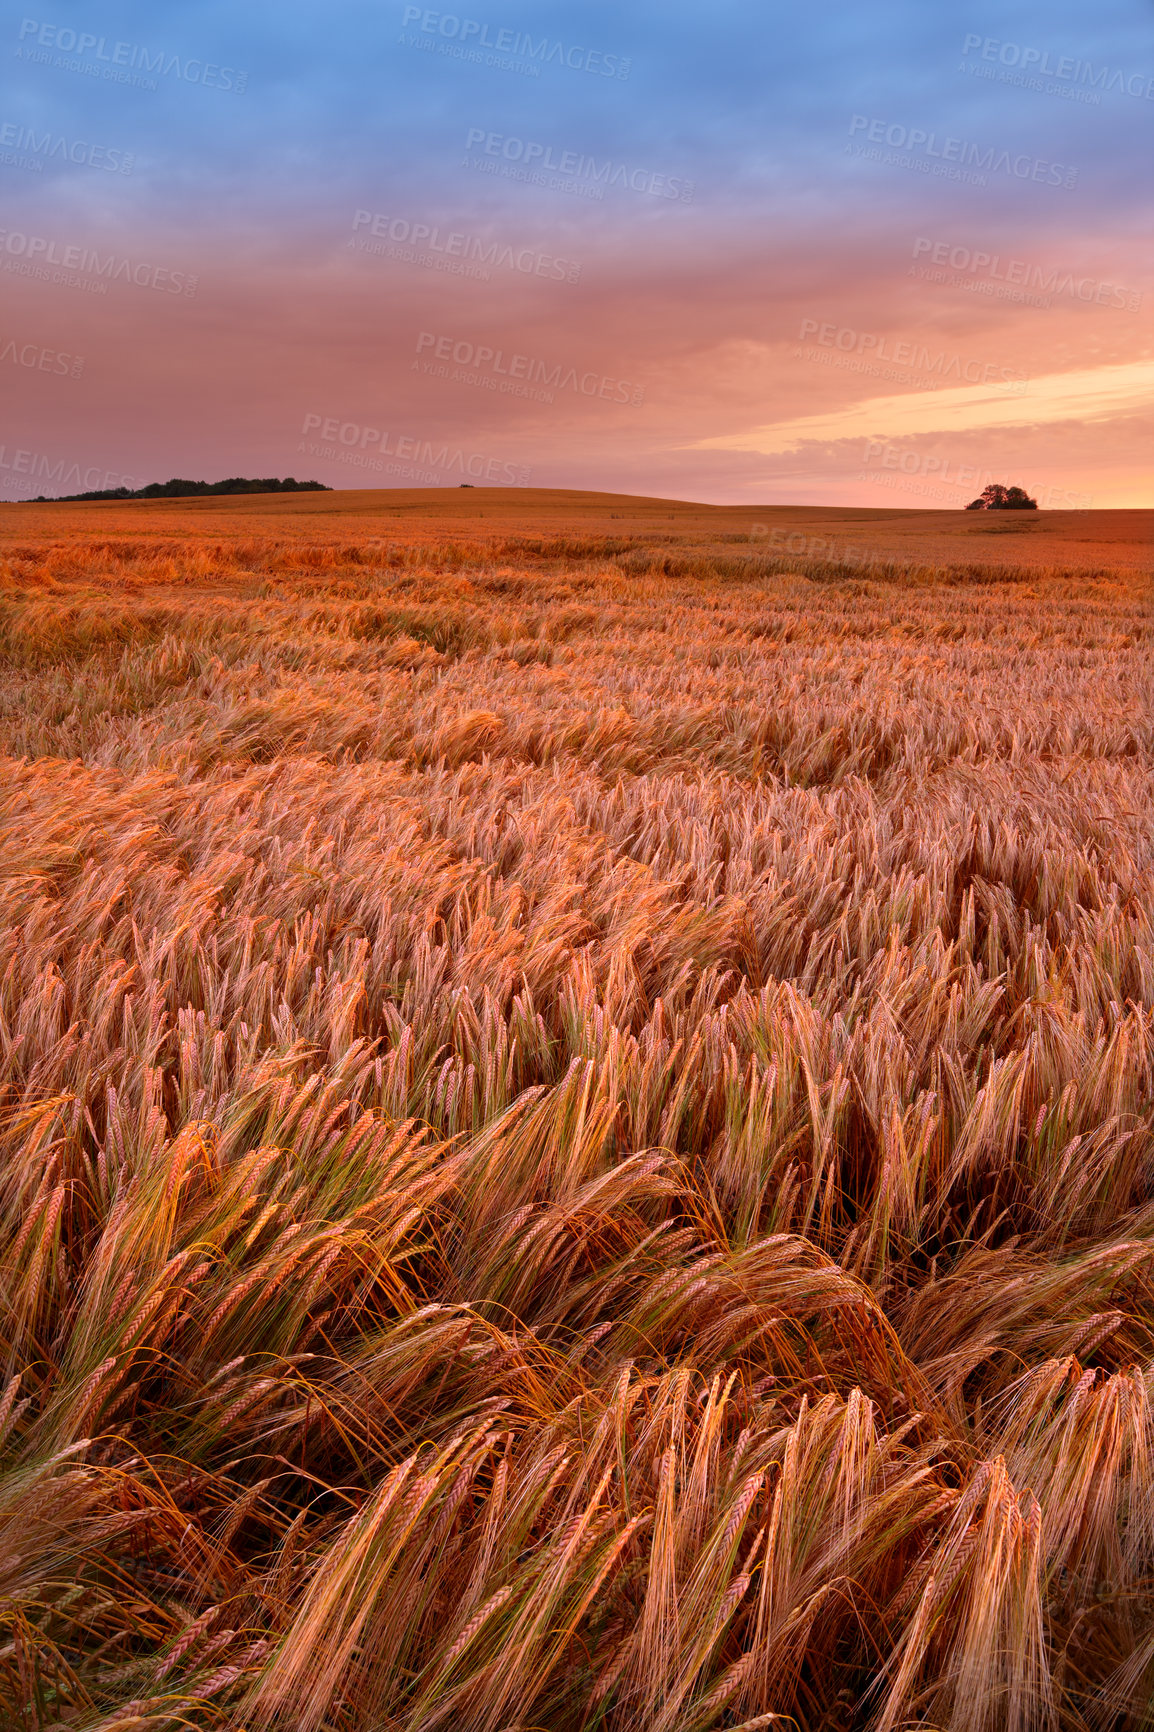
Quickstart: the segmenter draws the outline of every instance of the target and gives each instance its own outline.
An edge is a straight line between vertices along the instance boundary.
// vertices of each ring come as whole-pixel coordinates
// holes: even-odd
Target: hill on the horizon
[[[136,495],[112,493],[79,500],[0,501],[0,540],[24,543],[30,534],[85,541],[96,532],[152,536],[273,537],[348,545],[351,541],[437,543],[447,536],[478,549],[533,542],[560,557],[591,541],[637,543],[681,556],[691,550],[743,557],[786,557],[804,566],[816,559],[842,561],[863,575],[880,562],[928,565],[962,564],[1148,570],[1154,534],[1154,511],[1133,507],[994,512],[895,506],[838,507],[760,502],[720,504],[663,497],[556,488],[330,489],[311,484],[254,483],[261,491],[220,492],[235,485],[227,482],[190,496],[145,490]]]

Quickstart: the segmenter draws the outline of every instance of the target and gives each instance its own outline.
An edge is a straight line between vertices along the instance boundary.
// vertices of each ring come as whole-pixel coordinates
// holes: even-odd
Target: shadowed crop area
[[[1034,526],[1003,546],[972,523],[916,559],[908,514],[860,513],[852,536],[882,551],[849,563],[688,521],[523,518],[479,488],[459,525],[298,501],[282,522],[214,501],[200,518],[150,507],[9,509],[0,546],[0,1720],[29,1732],[708,1732],[789,1724],[805,1732],[1139,1732],[1154,1689],[1154,596],[1132,549],[1114,565]]]

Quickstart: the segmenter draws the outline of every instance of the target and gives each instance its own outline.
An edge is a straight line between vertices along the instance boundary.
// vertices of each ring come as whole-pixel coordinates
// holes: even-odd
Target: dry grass
[[[871,573],[582,531],[566,535],[122,538],[102,533],[10,545],[0,621],[0,896],[0,1716],[28,1732],[222,1727],[267,1732],[691,1732],[792,1724],[807,1732],[1137,1732],[1154,1690],[1154,604],[1145,578],[1081,570],[898,561]]]

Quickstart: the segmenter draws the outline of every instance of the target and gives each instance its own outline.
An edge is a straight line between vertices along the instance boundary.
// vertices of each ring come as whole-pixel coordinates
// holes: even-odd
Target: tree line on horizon
[[[234,477],[214,483],[175,478],[163,483],[151,483],[136,491],[123,487],[60,496],[38,496],[27,503],[58,502],[75,502],[126,499],[143,499],[230,494],[306,491],[333,491],[331,487],[317,481],[298,481],[294,478],[266,478],[254,479]]]
[[[1038,509],[1037,500],[1029,497],[1025,490],[1019,486],[1006,487],[1002,484],[991,484],[984,488],[982,494],[964,509],[969,510]]]

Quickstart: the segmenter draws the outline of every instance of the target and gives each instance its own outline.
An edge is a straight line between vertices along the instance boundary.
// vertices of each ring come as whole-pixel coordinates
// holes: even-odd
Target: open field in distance
[[[0,508],[0,1719],[37,1732],[221,1727],[250,1732],[709,1732],[792,1723],[804,1731],[1139,1732],[1154,1694],[1154,512],[986,514],[739,507],[481,489]]]
[[[1154,561],[1154,512],[1147,510],[1079,510],[992,514],[885,508],[778,506],[716,506],[668,499],[543,489],[447,487],[424,489],[71,504],[0,506],[0,547],[32,538],[58,543],[110,535],[147,541],[168,536],[213,536],[232,541],[266,536],[295,541],[459,540],[488,546],[542,537],[607,538],[670,549],[766,551],[770,533],[778,531],[798,553],[797,534],[917,564],[967,562],[1120,569],[1150,575]]]

